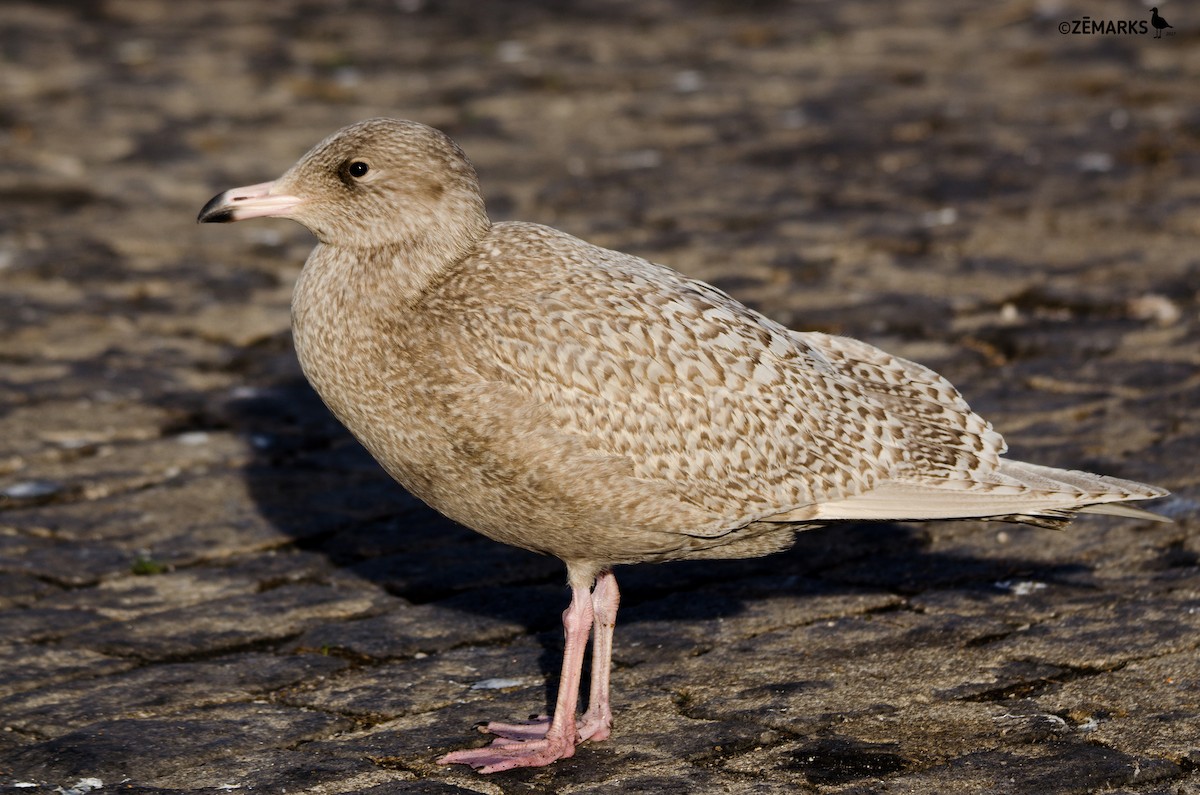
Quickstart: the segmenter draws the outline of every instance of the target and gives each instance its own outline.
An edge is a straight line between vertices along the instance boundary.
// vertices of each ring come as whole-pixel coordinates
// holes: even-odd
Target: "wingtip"
[[[1110,502],[1084,506],[1074,510],[1079,513],[1084,513],[1117,516],[1161,523],[1174,523],[1173,519],[1144,509],[1136,508],[1124,503]],[[1167,496],[1163,494],[1157,496]]]

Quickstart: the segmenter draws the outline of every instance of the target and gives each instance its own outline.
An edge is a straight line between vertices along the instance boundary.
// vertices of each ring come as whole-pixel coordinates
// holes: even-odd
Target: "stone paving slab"
[[[470,3],[465,0],[231,3],[119,0],[85,3],[9,1],[0,28],[0,793],[370,793],[1006,793],[1200,795],[1200,88],[1200,13],[1168,3],[1169,35],[1060,35],[1083,10],[1046,4],[729,2]],[[805,532],[790,551],[769,558],[626,568],[614,656],[614,736],[551,768],[484,776],[434,763],[445,750],[486,742],[474,724],[546,712],[555,694],[566,592],[559,562],[500,546],[442,519],[397,488],[327,414],[298,371],[288,333],[290,291],[312,238],[284,222],[198,228],[195,213],[217,191],[274,177],[329,131],[374,114],[414,118],[446,129],[476,161],[494,218],[540,221],[704,278],[785,324],[859,337],[943,371],[1008,439],[1014,457],[1159,483],[1175,493],[1155,506],[1174,524],[1088,516],[1064,532],[976,522],[856,525]],[[1090,19],[1149,19],[1142,8],[1104,0],[1085,9]]]

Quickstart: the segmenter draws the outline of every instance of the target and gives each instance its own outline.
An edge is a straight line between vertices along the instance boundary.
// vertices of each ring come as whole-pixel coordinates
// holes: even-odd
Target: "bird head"
[[[475,171],[460,148],[443,132],[416,122],[376,118],[345,127],[316,145],[277,180],[224,191],[208,202],[197,217],[200,223],[233,222],[262,216],[293,219],[308,228],[323,244],[352,248],[460,248],[479,238],[489,226]]]

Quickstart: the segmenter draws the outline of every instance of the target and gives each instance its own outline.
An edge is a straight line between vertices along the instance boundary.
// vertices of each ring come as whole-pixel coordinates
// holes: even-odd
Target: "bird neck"
[[[461,225],[408,234],[386,242],[361,245],[351,243],[319,243],[310,256],[305,269],[314,271],[325,292],[342,296],[343,300],[364,305],[382,302],[389,306],[409,306],[419,301],[427,291],[438,284],[466,258],[491,228],[485,216],[479,224]]]
[[[446,256],[437,256],[425,246],[373,246],[369,248],[357,248],[319,244],[313,251],[304,267],[295,298],[313,305],[336,307],[339,312],[357,314],[392,311],[413,305],[453,267],[454,259]]]

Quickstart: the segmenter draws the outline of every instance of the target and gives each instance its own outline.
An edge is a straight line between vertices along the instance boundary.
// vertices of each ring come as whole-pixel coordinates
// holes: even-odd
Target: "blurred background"
[[[1200,452],[1200,8],[1164,1],[1160,38],[1144,2],[852,2],[347,0],[342,1],[3,0],[0,9],[0,709],[0,776],[62,786],[101,768],[149,793],[244,782],[342,793],[435,775],[478,792],[469,774],[432,767],[434,749],[468,741],[472,720],[530,711],[553,690],[558,614],[565,602],[560,564],[490,543],[436,517],[393,486],[329,417],[303,382],[289,345],[290,290],[313,239],[283,220],[200,228],[195,213],[217,191],[274,178],[329,132],[368,116],[406,117],[445,129],[476,163],[493,219],[538,221],[704,278],[786,325],[855,336],[943,371],[1008,439],[1016,457],[1154,482],[1178,493],[1164,508],[1178,524],[1134,532],[1127,524],[1091,519],[1068,534],[952,523],[815,533],[790,554],[760,561],[634,569],[623,577],[631,629],[657,656],[626,644],[615,750],[520,782],[575,793],[649,754],[664,791],[773,791],[843,791],[864,776],[927,776],[910,791],[994,791],[960,776],[965,755],[1013,742],[892,690],[883,672],[871,694],[831,690],[818,710],[808,690],[770,690],[771,682],[802,680],[777,649],[736,664],[762,691],[711,681],[708,711],[687,711],[678,675],[718,638],[746,640],[770,627],[897,609],[901,624],[974,611],[955,600],[984,593],[1009,630],[1058,612],[1021,613],[994,584],[1032,577],[1052,584],[1040,597],[1097,620],[1093,640],[1146,631],[1146,611],[1109,609],[1132,595],[1195,593],[1197,456]],[[1171,782],[1195,771],[1195,706],[1163,682],[1196,683],[1194,612],[1173,601],[1142,655],[1181,654],[1177,667],[1137,681],[1157,710],[1106,735],[1045,729],[1065,750],[1021,791],[1065,792],[1121,779],[1137,758]],[[1019,694],[1051,693],[1071,665],[1116,671],[1130,659],[1067,634],[1062,657],[1024,648],[988,661],[1000,689],[960,700],[962,682],[946,682],[932,703],[1016,713]],[[899,705],[905,731],[798,729],[775,712],[790,697],[797,716],[863,705],[863,727],[878,726],[878,702]],[[933,629],[963,677],[999,630],[966,621]],[[676,708],[695,720],[722,721],[702,754],[664,724]],[[520,658],[525,689],[468,689],[469,682],[501,675]],[[253,760],[220,744],[246,730],[264,744]],[[620,736],[620,722],[661,715],[662,729]],[[331,768],[287,755],[316,737]],[[1092,713],[1053,708],[1047,699],[1030,707],[1082,726]],[[920,633],[899,630],[870,648],[904,651]],[[396,733],[372,746],[377,726]]]

